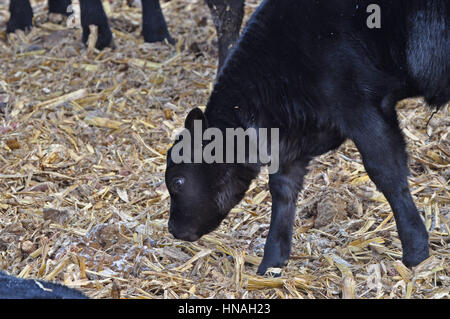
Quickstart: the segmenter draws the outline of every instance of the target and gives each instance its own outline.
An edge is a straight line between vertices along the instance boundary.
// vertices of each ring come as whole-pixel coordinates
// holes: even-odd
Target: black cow
[[[234,45],[238,37],[244,13],[244,0],[205,0],[211,11],[219,40],[219,67],[223,64],[230,48]],[[108,19],[103,8],[101,0],[80,0],[81,22],[83,31],[82,38],[83,42],[86,43],[90,33],[89,25],[94,25],[98,26],[98,36],[96,48],[100,50],[113,44],[113,37],[109,26]],[[145,42],[167,41],[174,44],[175,40],[170,36],[161,8],[159,0],[141,0],[142,4],[142,16],[143,24],[142,31]],[[18,29],[25,30],[31,28],[32,24],[33,12],[29,0],[10,0],[10,19],[7,25],[7,33],[14,32]],[[49,12],[67,15],[67,16],[73,13],[68,9],[71,4],[71,0],[48,0]]]
[[[11,276],[3,272],[0,272],[0,299],[87,299],[86,296],[77,290],[69,288],[59,284],[32,279],[24,279]]]
[[[201,121],[203,128],[218,128],[222,133],[227,128],[279,128],[279,170],[268,178],[272,200],[271,223],[262,262],[258,269],[258,274],[264,274],[269,267],[282,267],[288,261],[290,254],[296,202],[308,164],[312,158],[338,147],[347,139],[353,140],[362,156],[364,165],[371,179],[385,196],[393,211],[403,250],[403,263],[414,267],[429,256],[428,235],[409,190],[407,179],[409,173],[404,139],[398,123],[395,107],[399,100],[409,97],[423,96],[430,106],[440,107],[450,100],[450,42],[449,38],[450,2],[446,0],[378,0],[374,9],[373,0],[332,0],[322,1],[300,0],[265,0],[254,13],[240,39],[220,72],[204,113],[198,109],[191,110],[185,122],[186,129],[193,135],[194,120]],[[172,156],[173,146],[168,152],[166,182],[171,198],[169,230],[177,239],[193,241],[216,228],[234,206],[240,202],[253,179],[258,175],[262,164],[202,163],[175,163]],[[211,141],[205,139],[203,148]]]

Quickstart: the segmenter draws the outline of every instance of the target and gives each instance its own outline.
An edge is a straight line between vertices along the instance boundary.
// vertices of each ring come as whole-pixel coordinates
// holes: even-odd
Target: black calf
[[[88,299],[85,295],[78,291],[58,284],[31,279],[23,279],[7,275],[6,273],[0,272],[0,299]]]
[[[211,11],[219,40],[219,67],[221,67],[229,51],[238,38],[244,12],[244,0],[205,0]],[[103,8],[101,0],[80,0],[81,21],[83,32],[82,39],[85,44],[90,34],[89,25],[94,25],[98,26],[98,36],[96,48],[101,50],[106,47],[113,45],[113,37],[109,25],[107,17]],[[159,0],[141,0],[142,4],[142,31],[145,42],[156,42],[166,40],[173,45],[175,41],[169,33],[165,19],[162,12]],[[7,25],[7,33],[14,32],[18,29],[25,30],[32,27],[33,12],[29,0],[10,0],[10,11],[11,17]],[[72,0],[48,0],[49,12],[67,15],[72,13],[67,11]]]
[[[308,164],[312,158],[335,148],[348,138],[354,141],[362,156],[367,173],[387,199],[393,211],[403,249],[403,263],[408,266],[415,266],[429,256],[428,234],[413,202],[407,183],[408,167],[404,139],[398,124],[395,106],[400,99],[422,95],[432,106],[440,106],[450,101],[450,41],[449,37],[450,3],[446,0],[378,0],[381,28],[370,28],[368,8],[373,0],[333,0],[321,1],[299,0],[265,0],[253,15],[247,27],[220,73],[204,114],[198,109],[192,110],[186,120],[186,128],[193,134],[193,120],[201,120],[204,128],[217,128],[224,133],[226,128],[280,128],[280,167],[277,173],[270,175],[269,185],[272,196],[272,218],[263,258],[257,273],[264,274],[269,267],[282,267],[289,259],[296,202]],[[176,164],[171,160],[172,148],[168,153],[166,181],[171,197],[169,231],[177,238],[193,241],[217,227],[233,206],[242,199],[252,180],[258,174],[261,164],[192,164],[186,163]]]

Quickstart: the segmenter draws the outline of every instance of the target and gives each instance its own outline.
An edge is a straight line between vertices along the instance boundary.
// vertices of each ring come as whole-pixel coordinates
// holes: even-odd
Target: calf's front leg
[[[272,211],[270,227],[264,250],[264,257],[257,271],[258,275],[264,275],[268,269],[273,267],[280,268],[286,265],[289,259],[291,250],[293,229],[295,216],[297,198],[303,183],[303,178],[306,173],[307,162],[299,160],[292,163],[281,165],[279,171],[269,176],[269,186],[272,198]]]

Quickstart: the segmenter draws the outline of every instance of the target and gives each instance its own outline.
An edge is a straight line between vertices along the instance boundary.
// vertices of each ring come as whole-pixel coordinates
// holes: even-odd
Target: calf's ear
[[[186,118],[185,123],[185,128],[189,130],[190,132],[194,132],[194,121],[202,121],[202,130],[204,131],[207,127],[207,122],[203,112],[198,108],[194,108],[194,109],[190,111]]]

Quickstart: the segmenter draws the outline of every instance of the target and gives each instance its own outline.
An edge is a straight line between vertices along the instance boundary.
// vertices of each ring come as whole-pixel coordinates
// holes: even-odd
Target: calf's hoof
[[[261,271],[258,267],[257,275],[269,277],[273,277],[276,278],[281,276],[281,269],[279,268],[273,268],[274,270],[277,269],[277,270],[279,269],[279,271],[273,271],[273,270],[269,268],[265,270],[261,269]]]
[[[32,26],[32,18],[23,17],[21,18],[12,18],[8,21],[7,26],[7,33],[13,33],[17,31],[17,30],[21,30],[26,31],[31,30]]]
[[[173,45],[176,43],[175,39],[171,36],[167,30],[160,31],[156,31],[150,30],[144,28],[142,33],[144,38],[144,41],[150,43],[160,42],[164,42],[167,39],[168,42]]]
[[[408,253],[404,251],[402,261],[404,265],[410,268],[418,265],[425,260],[429,258],[429,251],[428,246],[427,244],[426,248],[418,252],[412,253]]]
[[[282,261],[278,261],[268,262],[263,259],[263,260],[259,266],[257,272],[257,274],[262,276],[279,277],[281,276],[281,269],[287,265],[288,261],[289,260]]]
[[[413,230],[403,236],[402,245],[403,254],[402,261],[404,265],[408,267],[412,267],[416,266],[429,257],[429,237],[424,225],[421,222],[419,227],[412,228]]]
[[[115,47],[113,36],[111,31],[109,27],[109,25],[97,25],[98,30],[97,34],[97,38],[95,46],[96,49],[101,50],[108,47],[114,49]],[[88,41],[91,33],[89,28],[88,27],[84,27],[83,31],[82,42],[86,45],[88,45]]]
[[[102,50],[108,47],[108,48],[115,49],[116,47],[114,41],[115,40],[111,37],[112,38],[102,39],[99,38],[96,43],[96,49],[101,50]]]

